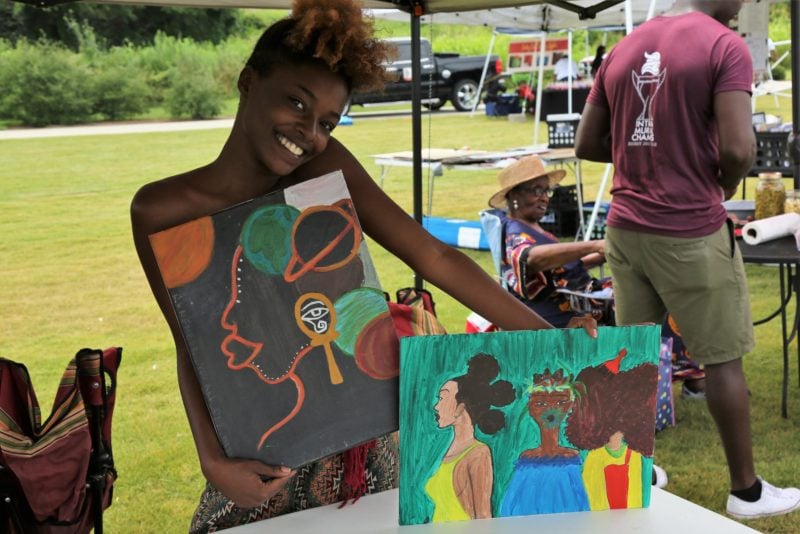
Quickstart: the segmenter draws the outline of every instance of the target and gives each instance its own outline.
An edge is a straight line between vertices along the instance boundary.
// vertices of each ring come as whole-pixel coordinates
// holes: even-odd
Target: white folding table
[[[338,504],[298,512],[226,530],[232,534],[263,534],[277,532],[297,534],[515,534],[545,532],[564,534],[620,534],[633,533],[637,534],[716,533],[734,534],[755,533],[753,529],[660,489],[652,488],[650,508],[623,510],[556,514],[406,526],[398,526],[399,489],[363,497],[353,505],[348,505],[340,509]]]

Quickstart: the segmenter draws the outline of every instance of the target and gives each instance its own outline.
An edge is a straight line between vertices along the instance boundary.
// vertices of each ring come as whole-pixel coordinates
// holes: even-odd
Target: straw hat
[[[566,173],[562,169],[547,171],[539,157],[535,155],[531,155],[520,159],[502,170],[498,175],[498,182],[501,188],[489,199],[489,206],[496,208],[503,208],[505,205],[505,198],[508,192],[516,186],[522,183],[544,176],[549,177],[549,187],[553,187],[559,183],[564,177]]]

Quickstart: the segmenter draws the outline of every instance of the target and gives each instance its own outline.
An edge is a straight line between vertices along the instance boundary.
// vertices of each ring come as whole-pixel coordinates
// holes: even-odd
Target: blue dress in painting
[[[499,512],[499,516],[529,515],[581,511],[588,511],[590,507],[581,474],[581,460],[579,455],[568,457],[550,457],[522,458],[518,460],[502,501]]]

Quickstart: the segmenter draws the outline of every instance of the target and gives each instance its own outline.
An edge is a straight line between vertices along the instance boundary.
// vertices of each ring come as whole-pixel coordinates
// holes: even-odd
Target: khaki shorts
[[[613,275],[617,323],[621,325],[649,322],[661,324],[668,310],[675,321],[691,358],[703,364],[718,364],[737,359],[754,348],[754,338],[746,276],[740,251],[735,242],[730,224],[725,224],[717,231],[704,237],[690,238],[671,237],[607,227],[606,240],[606,256]]]

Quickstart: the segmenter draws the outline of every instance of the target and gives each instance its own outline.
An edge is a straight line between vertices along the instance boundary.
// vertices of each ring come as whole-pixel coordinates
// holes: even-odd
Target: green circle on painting
[[[241,233],[240,240],[245,256],[249,262],[259,270],[268,274],[277,275],[282,274],[292,255],[292,228],[300,213],[298,209],[284,204],[278,204],[261,207],[250,214],[245,222]]]
[[[379,315],[388,311],[388,306],[383,293],[377,289],[366,287],[361,287],[348,292],[341,296],[334,304],[336,315],[336,331],[340,334],[335,342],[338,347],[351,356],[355,354],[356,343],[359,335],[369,322]]]

